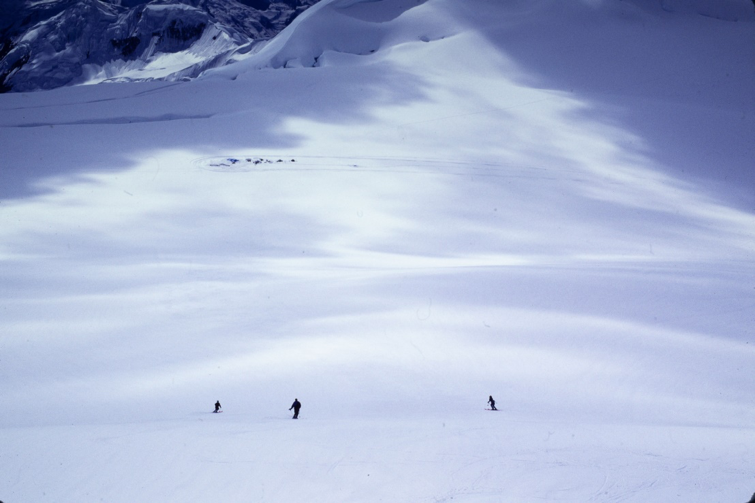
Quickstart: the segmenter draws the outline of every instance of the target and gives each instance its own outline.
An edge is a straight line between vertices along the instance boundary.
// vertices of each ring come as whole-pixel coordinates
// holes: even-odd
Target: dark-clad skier
[[[220,411],[221,405],[219,401],[216,401],[215,406],[215,408],[214,413],[218,413]]]
[[[289,409],[290,410],[294,410],[293,420],[294,419],[298,419],[299,411],[301,407],[301,403],[296,399],[295,399],[292,405]]]
[[[489,396],[489,398],[488,402],[490,405],[492,410],[496,411],[497,409],[495,406],[495,401],[492,396]]]

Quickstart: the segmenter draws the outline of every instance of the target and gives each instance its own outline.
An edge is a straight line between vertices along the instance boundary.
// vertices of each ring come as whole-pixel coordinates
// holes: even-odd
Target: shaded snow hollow
[[[755,491],[753,393],[755,382],[755,184],[752,167],[755,120],[754,14],[749,1],[553,0],[323,0],[301,15],[268,45],[190,82],[132,82],[0,95],[0,382],[0,453],[0,498],[4,501],[290,501],[509,502],[745,503]],[[303,404],[297,422],[288,410],[295,397]],[[495,397],[499,412],[485,411],[488,395]],[[216,399],[224,413],[212,414]]]

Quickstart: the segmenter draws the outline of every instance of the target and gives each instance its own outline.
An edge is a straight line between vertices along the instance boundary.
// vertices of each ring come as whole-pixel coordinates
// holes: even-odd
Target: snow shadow
[[[142,157],[151,152],[188,149],[200,155],[291,149],[301,144],[303,137],[285,130],[284,124],[291,119],[308,119],[328,124],[350,124],[355,128],[369,120],[376,107],[401,105],[424,99],[428,82],[388,64],[367,66],[342,78],[339,68],[271,70],[257,70],[229,80],[215,78],[179,83],[152,82],[75,87],[30,94],[5,94],[0,97],[0,133],[3,145],[3,163],[0,169],[0,199],[17,199],[54,191],[61,181],[72,180],[98,173],[115,173],[130,169]]]
[[[621,145],[625,155],[643,158],[650,169],[661,170],[673,178],[694,181],[701,190],[746,212],[755,209],[755,172],[752,161],[755,156],[755,95],[751,92],[755,87],[755,13],[750,2],[733,0],[717,2],[628,1],[564,2],[542,0],[533,2],[511,2],[506,8],[494,2],[447,3],[457,17],[467,20],[471,28],[481,27],[480,32],[520,69],[518,80],[528,86],[555,91],[583,103],[579,110],[572,110],[573,123],[592,121],[630,133],[634,138]],[[485,21],[485,5],[495,10],[508,9],[507,22],[497,27]]]

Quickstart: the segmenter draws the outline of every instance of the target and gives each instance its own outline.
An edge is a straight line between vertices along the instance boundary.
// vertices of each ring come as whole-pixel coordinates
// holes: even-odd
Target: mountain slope
[[[0,400],[6,407],[0,419],[0,488],[2,501],[204,501],[221,497],[234,501],[384,501],[709,503],[747,500],[753,492],[753,420],[755,203],[751,169],[755,116],[750,18],[725,19],[667,2],[634,1],[490,0],[367,1],[323,0],[297,18],[273,41],[189,82],[129,82],[0,95],[3,154],[0,176]],[[288,410],[295,397],[304,405],[297,421]],[[484,411],[490,394],[500,411]],[[211,413],[217,399],[225,412]]]

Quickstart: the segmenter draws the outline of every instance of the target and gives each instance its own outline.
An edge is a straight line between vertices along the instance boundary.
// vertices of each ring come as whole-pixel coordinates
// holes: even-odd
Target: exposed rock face
[[[0,92],[50,89],[70,84],[107,81],[164,79],[171,80],[196,76],[205,69],[226,64],[235,54],[250,50],[255,43],[272,38],[304,10],[319,0],[46,0],[4,0],[0,5]]]

